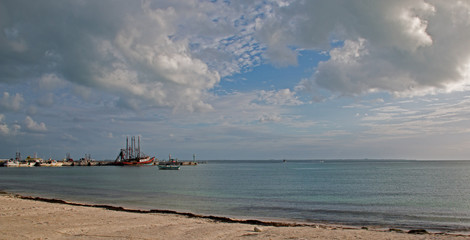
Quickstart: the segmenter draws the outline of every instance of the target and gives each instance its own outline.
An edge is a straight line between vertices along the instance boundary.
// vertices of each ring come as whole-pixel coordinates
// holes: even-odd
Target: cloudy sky
[[[143,152],[165,159],[170,154],[181,159],[191,159],[194,152],[198,159],[329,159],[348,158],[470,159],[470,1],[427,0],[363,1],[337,0],[322,1],[270,0],[209,1],[187,0],[133,1],[121,0],[37,0],[1,0],[0,8],[0,158],[11,158],[18,150],[25,156],[37,153],[40,157],[62,159],[68,151],[77,159],[89,153],[95,159],[115,159],[127,136],[141,136]]]

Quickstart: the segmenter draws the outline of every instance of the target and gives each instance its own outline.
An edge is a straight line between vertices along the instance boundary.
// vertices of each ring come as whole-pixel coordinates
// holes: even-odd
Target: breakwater
[[[85,166],[107,166],[118,165],[115,161],[107,160],[100,161],[92,160],[83,160],[81,161],[59,161],[57,162],[61,164],[52,165],[28,164],[27,163],[21,164],[21,163],[14,167],[62,167]],[[183,161],[180,161],[172,164],[178,165],[185,166],[197,165],[205,162]],[[0,160],[0,167],[7,167],[7,164],[8,160]],[[169,162],[159,161],[155,161],[152,165],[164,165],[168,163]]]

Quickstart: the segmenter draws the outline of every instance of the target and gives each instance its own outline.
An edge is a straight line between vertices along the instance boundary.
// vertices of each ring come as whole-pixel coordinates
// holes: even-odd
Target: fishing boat
[[[37,158],[37,153],[34,153],[33,157],[29,156],[27,156],[25,160],[26,162],[25,167],[28,166],[30,167],[35,166],[40,166],[40,164],[44,162],[42,158],[38,157]]]
[[[121,162],[123,166],[124,165],[152,165],[154,163],[155,157],[151,157],[147,156],[148,157],[143,157],[131,159],[129,159],[125,161]]]
[[[160,170],[179,170],[180,168],[180,164],[176,158],[171,158],[171,153],[169,156],[168,162],[160,162],[158,166]]]
[[[34,166],[34,164],[32,165],[30,165],[28,161],[22,161],[20,152],[16,152],[16,155],[14,159],[13,158],[9,160],[5,163],[4,162],[4,166],[9,167],[27,167]]]
[[[141,153],[140,146],[140,135],[137,140],[137,147],[136,144],[136,139],[135,137],[131,137],[131,141],[129,145],[129,139],[127,136],[126,141],[126,148],[121,149],[115,161],[115,165],[130,166],[149,165],[153,165],[154,163],[155,157],[151,157]]]
[[[44,167],[60,167],[64,164],[61,162],[59,162],[50,158],[47,161],[39,163],[39,166]]]
[[[35,162],[30,162],[27,161],[23,162],[19,162],[19,167],[33,167],[37,166],[37,163]]]
[[[19,167],[19,162],[16,160],[11,159],[6,162],[4,164],[5,167]]]
[[[158,165],[159,169],[162,170],[179,170],[180,168],[180,166],[178,165]]]
[[[63,162],[74,162],[73,158],[71,157],[70,153],[67,153],[65,159],[64,157]]]

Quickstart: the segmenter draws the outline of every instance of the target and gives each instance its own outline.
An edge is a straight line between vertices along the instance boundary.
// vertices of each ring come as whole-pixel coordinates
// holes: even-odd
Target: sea
[[[34,168],[0,168],[0,191],[28,196],[51,198],[81,203],[110,205],[143,210],[158,209],[226,217],[304,223],[337,224],[351,226],[364,226],[380,228],[425,229],[429,231],[470,233],[470,161],[419,161],[397,160],[289,160],[243,161],[221,160],[208,162],[194,166],[182,166],[181,170],[160,170],[155,166],[130,167],[124,166],[63,167],[57,168],[40,167]]]

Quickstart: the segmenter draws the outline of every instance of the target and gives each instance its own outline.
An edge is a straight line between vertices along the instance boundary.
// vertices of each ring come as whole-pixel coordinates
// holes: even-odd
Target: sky
[[[96,159],[115,159],[129,136],[140,136],[142,152],[165,160],[169,154],[180,159],[191,159],[194,153],[199,160],[257,159],[470,159],[470,1],[426,0],[367,0],[361,1],[339,0],[241,0],[237,1],[161,0],[128,1],[124,0],[1,0],[0,5],[0,158],[12,158],[18,150],[24,157],[35,154],[44,158],[63,159],[68,152],[75,160],[89,154]]]

